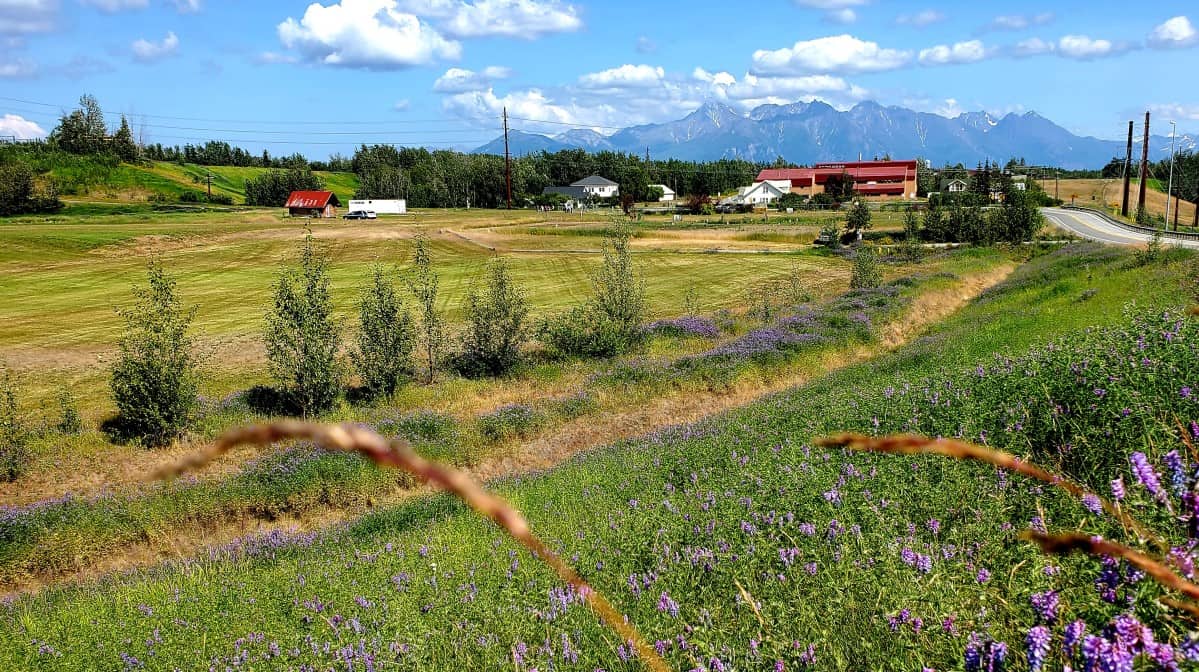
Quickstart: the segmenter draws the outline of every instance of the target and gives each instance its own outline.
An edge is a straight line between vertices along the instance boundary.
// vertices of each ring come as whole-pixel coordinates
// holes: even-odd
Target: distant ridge
[[[630,127],[606,136],[590,129],[574,129],[552,136],[516,131],[510,133],[510,149],[514,155],[566,149],[605,150],[642,154],[648,148],[654,158],[705,160],[739,158],[756,161],[772,161],[779,156],[796,163],[835,161],[889,155],[902,158],[923,157],[938,165],[961,162],[969,167],[987,159],[1004,162],[1013,157],[1023,157],[1028,164],[1058,166],[1068,169],[1100,168],[1115,156],[1124,156],[1125,142],[1075,135],[1036,112],[1010,113],[997,119],[986,112],[971,112],[949,117],[865,101],[844,112],[818,101],[810,103],[766,104],[744,114],[723,103],[709,102],[677,121]],[[1151,157],[1155,160],[1169,156],[1169,137],[1151,137]],[[503,136],[476,149],[474,153],[503,154]],[[1180,135],[1180,149],[1194,149],[1195,140]]]

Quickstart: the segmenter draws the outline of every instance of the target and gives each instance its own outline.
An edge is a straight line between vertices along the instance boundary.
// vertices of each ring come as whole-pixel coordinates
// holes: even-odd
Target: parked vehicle
[[[348,220],[353,219],[377,219],[377,215],[374,211],[362,210],[356,210],[348,212],[343,218]]]

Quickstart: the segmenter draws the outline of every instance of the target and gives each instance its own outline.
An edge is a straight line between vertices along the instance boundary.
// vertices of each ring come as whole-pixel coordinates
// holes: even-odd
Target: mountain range
[[[1035,112],[1011,113],[997,118],[985,112],[971,112],[949,117],[866,101],[842,112],[819,100],[811,103],[765,104],[745,113],[718,102],[708,102],[678,121],[629,127],[608,135],[580,127],[554,136],[517,131],[509,132],[510,151],[517,156],[543,151],[553,152],[564,149],[607,150],[641,155],[648,149],[652,157],[702,161],[735,158],[769,163],[779,157],[798,164],[866,159],[888,155],[895,158],[923,157],[936,165],[961,163],[970,167],[987,159],[1002,162],[1020,156],[1029,164],[1075,169],[1098,168],[1125,152],[1125,142],[1076,135]],[[1150,153],[1153,160],[1169,157],[1170,137],[1151,136]],[[477,153],[503,154],[504,142],[503,135],[473,151]],[[1179,150],[1195,149],[1195,137],[1179,135]],[[1134,145],[1134,162],[1139,158],[1142,129],[1138,123]]]

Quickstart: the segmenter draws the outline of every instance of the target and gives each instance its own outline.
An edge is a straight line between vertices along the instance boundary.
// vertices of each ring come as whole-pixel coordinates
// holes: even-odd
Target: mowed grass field
[[[489,258],[500,253],[508,258],[537,318],[583,301],[590,291],[590,274],[598,265],[603,229],[611,224],[606,215],[541,214],[527,211],[432,211],[368,222],[290,220],[276,210],[255,209],[199,212],[163,211],[140,205],[72,207],[58,217],[14,218],[0,224],[0,355],[28,385],[31,402],[48,397],[58,385],[69,384],[92,407],[103,399],[106,365],[123,327],[114,309],[131,302],[131,286],[144,281],[146,262],[159,258],[177,278],[184,301],[199,306],[195,327],[203,345],[210,349],[219,387],[205,392],[220,395],[239,385],[259,382],[265,369],[258,338],[281,264],[294,260],[307,223],[330,259],[332,290],[339,317],[350,323],[359,289],[377,262],[400,274],[408,262],[416,235],[428,235],[442,290],[442,306],[452,323],[459,321],[463,300]],[[795,270],[810,281],[813,291],[848,277],[848,261],[814,253],[803,239],[814,234],[811,227],[758,225],[720,229],[692,229],[642,224],[633,243],[645,275],[650,312],[661,317],[681,313],[687,289],[696,288],[704,310],[743,306],[754,284]],[[795,238],[792,243],[748,240],[754,233]]]
[[[1095,207],[1119,208],[1122,200],[1122,183],[1120,179],[1079,179],[1075,180],[1061,180],[1058,190],[1060,198],[1067,203]],[[1146,209],[1151,214],[1165,216],[1166,210],[1166,202],[1165,187],[1155,180],[1149,180],[1146,196]],[[1188,226],[1192,223],[1195,211],[1195,205],[1188,201],[1180,200],[1178,209],[1180,226]],[[1135,213],[1139,187],[1139,180],[1133,179],[1130,185],[1130,216]],[[1054,193],[1054,185],[1052,181],[1047,181],[1042,184],[1048,193]],[[1175,206],[1171,204],[1171,224]]]

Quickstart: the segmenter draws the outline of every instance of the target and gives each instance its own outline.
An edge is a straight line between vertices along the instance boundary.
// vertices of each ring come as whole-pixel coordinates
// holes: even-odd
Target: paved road
[[[1124,245],[1143,245],[1151,239],[1149,234],[1121,227],[1109,222],[1097,214],[1084,211],[1055,208],[1043,208],[1042,212],[1052,224],[1085,238],[1111,244]],[[1199,240],[1172,238],[1168,234],[1162,237],[1165,244],[1199,249]]]

